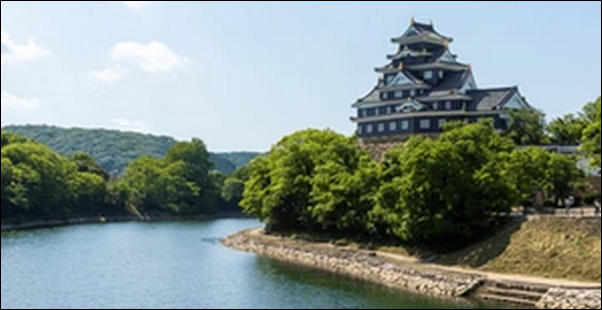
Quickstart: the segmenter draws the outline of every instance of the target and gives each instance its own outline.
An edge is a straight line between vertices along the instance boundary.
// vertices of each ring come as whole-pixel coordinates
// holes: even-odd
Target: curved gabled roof
[[[475,111],[479,111],[494,110],[504,106],[509,101],[517,94],[519,93],[518,87],[507,87],[503,88],[481,89],[473,90],[469,90],[466,94],[473,98],[468,110]]]

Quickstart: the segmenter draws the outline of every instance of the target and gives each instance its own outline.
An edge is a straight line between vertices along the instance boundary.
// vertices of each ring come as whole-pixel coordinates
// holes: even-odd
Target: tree
[[[245,184],[249,179],[249,173],[247,167],[243,167],[236,170],[231,176],[226,179],[222,188],[222,196],[226,205],[226,208],[230,210],[238,210],[240,203],[243,198],[245,188]]]
[[[590,124],[595,123],[598,119],[599,121],[600,109],[600,97],[596,100],[586,104],[582,109],[582,110],[579,114],[579,118],[583,120],[585,123]]]
[[[542,114],[537,111],[532,111],[523,109],[523,110],[510,111],[509,118],[509,125],[508,129],[505,133],[505,136],[513,140],[518,145],[526,146],[531,145],[542,145],[548,143],[545,133],[545,125]]]
[[[565,197],[566,198],[572,194],[575,182],[583,178],[585,173],[578,169],[576,160],[566,155],[554,153],[550,153],[546,173],[546,190],[554,195],[556,199],[561,201],[564,206]]]
[[[548,171],[549,151],[536,147],[530,147],[513,151],[507,162],[505,175],[511,180],[519,196],[519,203],[525,204],[528,200],[531,204],[535,205],[536,194],[545,195],[545,191],[549,188],[546,177]]]
[[[71,175],[75,170],[66,159],[61,157],[46,147],[32,142],[12,143],[2,148],[2,158],[8,159],[14,165],[13,178],[8,190],[11,203],[23,211],[25,215],[32,217],[51,218],[62,218],[69,214],[68,208],[71,204],[68,182]]]
[[[355,140],[342,136],[331,131],[308,130],[298,132],[286,137],[273,147],[268,156],[255,159],[248,167],[249,179],[245,185],[244,197],[241,204],[245,212],[256,216],[267,224],[269,231],[292,231],[346,233],[361,234],[367,228],[367,216],[372,204],[370,191],[378,185],[373,164],[359,148]]]
[[[85,172],[81,173],[80,172],[73,174],[69,182],[69,189],[74,198],[74,203],[70,216],[85,216],[102,214],[106,209],[106,202],[108,193],[106,180],[101,176],[94,173]]]
[[[11,144],[18,143],[24,143],[28,140],[22,137],[8,132],[2,131],[1,134],[1,148],[3,148]]]
[[[534,194],[549,194],[554,195],[557,199],[562,201],[572,193],[574,183],[583,177],[583,173],[578,169],[576,160],[566,155],[554,153],[537,147],[532,147],[514,151],[511,155],[506,167],[506,174],[511,180],[519,194],[522,201],[535,198]]]
[[[167,156],[163,159],[144,157],[133,162],[127,169],[118,186],[113,189],[113,197],[120,197],[126,200],[126,207],[135,214],[161,215],[165,214],[174,215],[196,215],[211,214],[217,211],[217,204],[219,204],[220,192],[216,182],[219,180],[211,175],[212,165],[209,160],[209,155],[202,141],[195,139],[190,142],[178,142],[167,152]]]
[[[583,139],[584,143],[582,149],[592,160],[592,166],[599,168],[601,167],[600,151],[601,153],[601,99],[599,98],[595,104],[586,106],[584,114],[591,116],[591,120],[584,132],[584,136]],[[590,115],[596,113],[594,117]],[[595,109],[595,113],[593,110],[592,105]]]
[[[572,114],[569,114],[561,118],[557,118],[548,125],[548,132],[550,133],[552,142],[557,144],[564,145],[578,145],[583,137],[583,132],[586,126],[585,120],[579,118]]]
[[[102,178],[106,181],[108,181],[110,177],[108,173],[102,169],[102,167],[97,163],[93,157],[87,154],[83,153],[76,153],[70,157],[71,162],[75,164],[78,172],[94,174]]]
[[[514,146],[511,141],[499,136],[488,121],[456,128],[446,132],[437,140],[414,138],[402,149],[393,151],[395,156],[388,155],[385,163],[384,176],[378,196],[376,210],[377,218],[384,219],[389,227],[389,233],[403,241],[412,242],[422,242],[444,244],[449,241],[476,237],[479,233],[492,229],[491,225],[498,214],[508,212],[516,198],[516,193],[510,181],[504,177],[504,163]]]

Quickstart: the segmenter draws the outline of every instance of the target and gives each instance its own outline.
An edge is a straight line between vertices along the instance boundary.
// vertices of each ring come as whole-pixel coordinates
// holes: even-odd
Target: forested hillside
[[[73,129],[67,129],[49,126],[10,126],[2,129],[34,140],[49,147],[60,154],[67,156],[81,152],[91,154],[103,169],[113,175],[121,174],[132,161],[143,156],[150,156],[156,158],[163,157],[176,140],[170,137],[149,135],[111,130]],[[255,153],[238,153],[216,154],[212,153],[209,158],[215,165],[215,169],[227,175],[232,174],[236,169],[245,165],[259,154]]]

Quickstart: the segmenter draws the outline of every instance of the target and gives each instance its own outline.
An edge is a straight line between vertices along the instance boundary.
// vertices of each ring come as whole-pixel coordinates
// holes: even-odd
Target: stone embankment
[[[249,252],[284,262],[316,269],[338,275],[406,291],[434,297],[453,298],[481,298],[483,289],[490,287],[494,282],[496,286],[505,285],[498,280],[492,280],[485,274],[478,272],[457,272],[451,271],[447,268],[417,263],[410,261],[394,260],[388,255],[324,244],[317,244],[285,238],[267,236],[260,230],[253,230],[239,233],[222,240],[223,245],[242,251]],[[535,284],[542,292],[532,301],[527,300],[527,305],[543,309],[600,309],[600,289],[569,290],[556,288],[541,284]],[[537,292],[530,292],[525,288],[523,293],[517,289],[516,283],[508,283],[508,287],[515,288],[510,292],[531,295]],[[518,298],[492,298],[490,289],[487,300],[493,300],[513,303]],[[530,287],[529,283],[518,287]],[[515,303],[525,306],[524,302]]]
[[[553,288],[541,299],[537,305],[538,308],[543,309],[601,309],[601,290],[581,290],[559,289]]]
[[[263,242],[261,237],[251,232],[237,234],[223,240],[224,245],[239,250],[254,253],[281,261],[327,271],[331,273],[364,281],[381,284],[388,286],[431,296],[448,297],[461,297],[479,285],[484,280],[480,277],[438,272],[412,266],[403,266],[392,263],[388,260],[375,254],[332,247],[313,247],[310,251],[304,242],[296,241],[291,241],[279,243]]]

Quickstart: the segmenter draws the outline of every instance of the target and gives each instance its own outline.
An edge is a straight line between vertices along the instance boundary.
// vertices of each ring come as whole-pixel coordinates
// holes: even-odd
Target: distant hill
[[[38,142],[47,145],[60,154],[69,155],[79,152],[84,152],[93,156],[104,169],[112,174],[118,174],[125,170],[131,161],[142,156],[163,157],[176,140],[170,137],[99,129],[82,129],[76,128],[68,129],[50,126],[9,126],[1,129],[4,131],[9,131],[33,139]],[[242,152],[238,153],[211,154],[211,159],[216,165],[216,170],[228,175],[232,174],[237,168],[247,165],[250,161],[259,155],[258,153]]]

